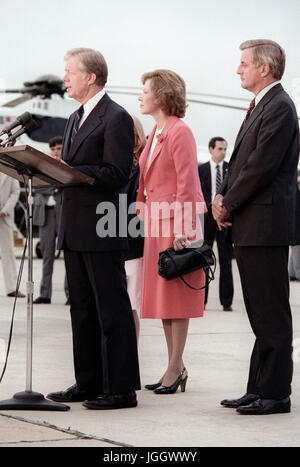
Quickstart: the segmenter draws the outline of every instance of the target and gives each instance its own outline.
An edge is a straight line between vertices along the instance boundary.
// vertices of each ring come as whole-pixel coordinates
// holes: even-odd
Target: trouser
[[[56,234],[56,216],[55,207],[45,208],[45,221],[44,225],[39,228],[40,246],[43,259],[43,266],[42,277],[40,287],[40,296],[44,298],[51,298],[52,294],[52,282],[53,268],[55,256]]]
[[[296,245],[291,247],[291,252],[289,266],[289,274],[291,278],[294,278],[300,281],[300,245]]]
[[[240,275],[245,305],[251,326],[256,338],[251,358],[247,389],[248,393],[258,394],[261,398],[272,399],[282,399],[290,395],[293,369],[292,354],[292,319],[289,301],[288,254],[288,247],[239,247],[235,246],[235,253]]]
[[[5,290],[6,294],[16,291],[17,273],[17,266],[13,246],[13,231],[11,227],[7,225],[7,224],[3,218],[0,218],[0,236],[1,258]]]
[[[102,252],[77,252],[65,250],[64,254],[70,295],[70,304],[73,338],[73,351],[76,383],[78,388],[107,394],[124,393],[140,389],[139,371],[135,327],[131,310],[131,306],[126,287],[126,278],[122,253],[118,251]]]
[[[225,230],[219,231],[216,222],[212,219],[207,219],[205,226],[205,239],[212,248],[215,239],[217,243],[218,253],[220,271],[219,282],[219,293],[220,301],[223,306],[231,306],[233,298],[234,289],[233,285],[232,264],[233,247],[231,242],[227,241],[225,237]],[[207,303],[209,287],[206,285],[205,294],[205,304]]]
[[[57,221],[56,217],[57,213],[55,207],[45,207],[45,216],[46,216],[44,225],[39,227],[40,246],[43,259],[43,264],[42,277],[40,287],[40,297],[47,298],[51,299],[52,295],[52,280],[54,263],[55,257],[56,245]],[[65,293],[67,298],[69,298],[68,286],[66,276],[65,277],[64,283],[64,287]]]

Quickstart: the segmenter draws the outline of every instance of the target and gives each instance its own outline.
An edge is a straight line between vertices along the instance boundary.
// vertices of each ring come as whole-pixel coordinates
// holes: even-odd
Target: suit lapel
[[[235,152],[240,143],[245,135],[251,127],[252,125],[259,116],[264,109],[264,106],[278,93],[283,90],[283,89],[280,83],[269,90],[254,109],[246,123],[243,129],[242,127],[241,127],[236,140],[232,156]]]
[[[211,196],[211,192],[212,188],[211,183],[211,171],[210,162],[206,162],[208,163],[205,163],[203,169],[204,167],[205,173],[204,180],[207,188],[207,192],[210,193],[210,197]]]
[[[212,201],[212,182],[211,177],[212,179],[211,171],[211,167],[210,162],[207,162],[205,165],[205,169],[206,173],[205,178],[207,189],[207,197],[208,203],[206,204],[210,205]]]
[[[71,131],[73,127],[75,115],[76,113],[75,111],[70,117],[68,121],[64,138],[64,142],[62,152],[62,160],[66,161],[68,156],[69,148],[70,145]]]
[[[146,179],[149,174],[153,165],[154,162],[158,157],[164,144],[169,130],[173,127],[177,120],[177,117],[171,116],[170,116],[167,121],[163,130],[157,137],[157,142],[153,152],[150,164],[148,170],[146,174]],[[156,128],[156,125],[153,131],[153,137],[151,132],[151,136],[152,136],[149,149],[147,153],[148,157],[149,153],[153,139]]]
[[[156,126],[155,126],[149,136],[145,147],[141,155],[139,162],[140,170],[140,174],[143,175],[146,163],[149,153],[153,139],[156,128]]]
[[[77,151],[82,143],[89,135],[92,131],[102,123],[102,118],[104,115],[108,104],[110,100],[109,95],[105,94],[86,119],[81,126],[74,140],[72,145],[70,147],[67,157],[67,162],[69,163],[73,160],[75,156]],[[75,116],[72,120],[74,121]],[[70,139],[70,132],[69,137]]]
[[[245,128],[241,128],[236,140],[234,150],[236,149],[245,135],[248,131],[251,126],[261,113],[263,110],[263,106],[259,105],[261,104],[260,102],[256,108],[255,106],[255,108],[251,114],[244,127]]]

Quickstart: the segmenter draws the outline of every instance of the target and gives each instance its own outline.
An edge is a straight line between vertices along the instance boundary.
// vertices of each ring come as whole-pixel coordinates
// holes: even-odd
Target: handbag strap
[[[212,280],[214,280],[214,275],[216,267],[216,260],[214,252],[211,250],[212,255],[214,262],[214,269],[209,265],[205,257],[205,256],[195,249],[191,249],[198,254],[205,260],[206,264],[206,265],[203,269],[206,275],[206,283],[204,286],[197,288],[190,285],[182,276],[183,275],[178,275],[179,278],[190,288],[194,290],[200,290],[205,289]],[[175,262],[170,252],[166,252],[172,261],[177,272],[178,272],[178,270]]]

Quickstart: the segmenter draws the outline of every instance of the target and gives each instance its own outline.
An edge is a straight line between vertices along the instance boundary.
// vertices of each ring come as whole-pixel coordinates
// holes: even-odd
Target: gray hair
[[[285,68],[286,55],[284,51],[281,46],[277,43],[271,40],[263,40],[250,40],[243,42],[240,46],[240,50],[243,50],[251,48],[253,56],[253,64],[258,67],[264,64],[269,64],[271,72],[274,78],[278,80],[282,78]]]
[[[102,54],[98,51],[88,48],[74,48],[66,53],[65,58],[66,61],[73,57],[78,57],[80,60],[82,71],[88,73],[88,74],[93,73],[96,75],[96,79],[95,84],[101,87],[104,87],[107,81],[108,71],[107,64]]]

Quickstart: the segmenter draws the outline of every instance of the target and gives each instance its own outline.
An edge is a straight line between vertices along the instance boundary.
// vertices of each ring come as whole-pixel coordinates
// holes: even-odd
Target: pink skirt
[[[205,289],[199,290],[195,290],[191,289],[178,278],[167,280],[161,277],[158,273],[158,264],[159,252],[171,247],[173,247],[173,235],[168,237],[145,237],[144,248],[142,291],[141,318],[174,319],[183,319],[201,317],[203,316],[204,305]],[[201,287],[205,285],[205,274],[203,270],[199,270],[185,275],[184,278],[188,283],[194,287]],[[165,222],[169,222],[171,219],[164,219],[159,221],[161,225]]]

